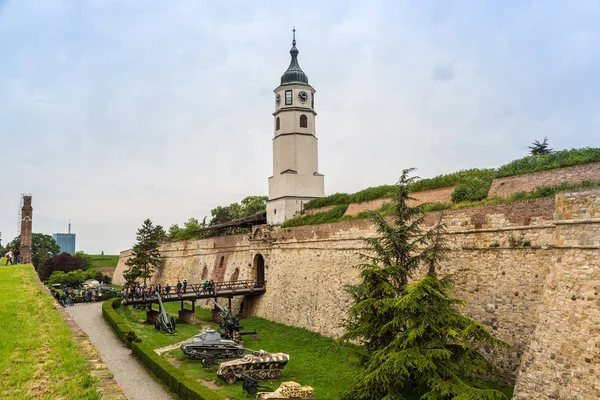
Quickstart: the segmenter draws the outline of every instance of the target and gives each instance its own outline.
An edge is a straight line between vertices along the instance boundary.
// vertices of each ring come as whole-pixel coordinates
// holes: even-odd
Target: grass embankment
[[[90,259],[91,263],[91,267],[116,266],[117,266],[119,258],[119,255],[87,255]]]
[[[272,352],[282,352],[290,355],[290,361],[282,372],[282,378],[272,381],[265,381],[261,383],[273,389],[277,388],[281,382],[293,380],[314,387],[317,399],[337,399],[349,386],[353,377],[358,370],[356,356],[352,345],[337,345],[334,340],[306,330],[283,325],[260,318],[252,317],[241,321],[245,331],[257,330],[259,338],[255,341],[248,336],[244,337],[245,347],[255,350],[261,349]],[[186,340],[201,330],[201,325],[177,324],[177,335],[172,336],[157,332],[153,327],[139,323],[145,316],[145,312],[133,310],[129,307],[121,307],[117,311],[126,318],[126,322],[147,345],[156,348]],[[178,348],[165,354],[184,374],[193,378],[212,382],[219,386],[218,392],[232,400],[249,398],[238,382],[229,386],[216,376],[217,365],[209,370],[205,370],[198,361],[189,360]],[[199,318],[206,321],[210,319],[210,311],[196,308]],[[167,311],[175,314],[180,303],[166,303]]]
[[[95,381],[90,375],[90,367],[73,343],[71,331],[53,306],[53,300],[37,285],[35,273],[30,265],[4,266],[5,258],[0,263],[0,319],[1,323],[0,358],[0,398],[5,399],[100,399]]]

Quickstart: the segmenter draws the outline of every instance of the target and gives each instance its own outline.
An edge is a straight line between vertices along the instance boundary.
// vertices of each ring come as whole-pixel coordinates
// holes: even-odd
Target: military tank
[[[289,360],[289,355],[282,353],[269,353],[262,350],[261,351],[246,355],[242,358],[221,363],[216,374],[221,377],[229,384],[233,383],[242,375],[258,380],[275,379],[281,377],[281,371],[285,366]]]
[[[232,340],[222,339],[220,333],[210,329],[204,331],[199,334],[194,336],[190,342],[182,343],[180,347],[184,354],[190,358],[196,360],[200,360],[205,367],[211,367],[216,359],[235,358],[244,356],[245,350],[243,347],[243,342],[236,342]]]

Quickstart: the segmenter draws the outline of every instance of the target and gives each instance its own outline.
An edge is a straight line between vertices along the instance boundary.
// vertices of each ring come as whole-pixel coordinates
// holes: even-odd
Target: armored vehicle
[[[231,358],[235,358],[244,356],[245,350],[243,347],[243,342],[238,343],[232,340],[226,340],[221,338],[221,334],[215,330],[209,329],[194,336],[190,342],[182,343],[180,348],[189,358],[202,361],[203,365],[210,367],[215,359]]]
[[[285,366],[289,360],[289,355],[282,353],[268,353],[262,350],[247,355],[240,359],[230,361],[221,363],[216,374],[221,377],[229,384],[234,383],[237,379],[242,374],[251,378],[260,380],[271,379],[278,379],[281,375],[281,371]]]

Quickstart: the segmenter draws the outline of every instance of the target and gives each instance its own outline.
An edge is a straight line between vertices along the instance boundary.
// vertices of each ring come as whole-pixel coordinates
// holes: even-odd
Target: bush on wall
[[[600,148],[590,148],[586,148],[565,150],[557,151],[547,154],[534,155],[515,160],[497,169],[496,177],[504,177],[518,175],[552,169],[596,162],[600,162]]]
[[[330,210],[310,215],[305,215],[290,219],[284,222],[282,225],[283,228],[290,227],[309,225],[321,224],[326,223],[337,222],[343,216],[349,206],[347,205],[342,205],[336,206]]]
[[[478,178],[474,178],[469,181],[461,184],[456,187],[451,196],[452,203],[456,203],[466,201],[478,201],[486,198],[490,189],[492,181],[490,180],[485,180]]]

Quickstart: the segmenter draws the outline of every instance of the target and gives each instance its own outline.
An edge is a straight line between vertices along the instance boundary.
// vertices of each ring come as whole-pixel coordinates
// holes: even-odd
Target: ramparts
[[[596,398],[600,387],[594,375],[600,373],[600,321],[598,287],[600,283],[600,189],[559,194],[556,199],[541,199],[443,211],[443,218],[449,229],[448,240],[452,249],[451,256],[441,273],[452,273],[456,283],[456,296],[467,301],[464,312],[487,326],[499,337],[515,347],[515,353],[495,355],[496,359],[508,378],[517,380],[515,399],[551,398],[580,399]],[[336,337],[342,333],[341,325],[351,301],[343,287],[357,282],[358,271],[353,267],[361,261],[359,254],[367,251],[363,239],[376,234],[369,220],[355,220],[331,224],[277,229],[259,228],[251,235],[227,236],[195,241],[165,243],[161,248],[163,263],[154,280],[163,282],[185,279],[191,282],[206,280],[255,279],[264,265],[267,293],[257,298],[246,298],[243,302],[243,312]],[[121,283],[128,251],[122,253],[114,278],[115,283]],[[426,221],[431,225],[439,219],[440,213],[428,213]]]

